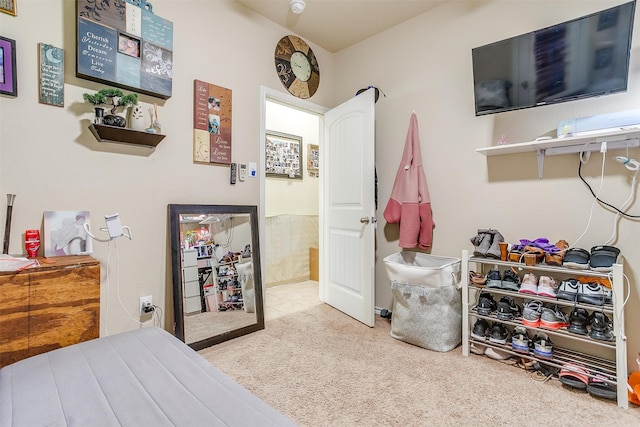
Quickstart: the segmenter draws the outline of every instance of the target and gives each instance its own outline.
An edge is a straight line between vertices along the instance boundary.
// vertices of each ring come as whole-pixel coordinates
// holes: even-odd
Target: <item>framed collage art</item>
[[[294,179],[303,179],[301,158],[302,154],[302,137],[273,131],[266,131],[265,156],[266,161],[265,170],[267,177],[276,177]]]
[[[0,0],[0,12],[6,13],[10,15],[16,16],[17,14],[17,9],[16,4],[17,0]]]
[[[201,81],[195,79],[194,84],[194,162],[201,163],[231,164],[231,154],[232,144],[231,140],[232,120],[232,90]]]
[[[76,73],[77,77],[110,85],[164,99],[170,98],[172,94],[173,62],[173,23],[154,14],[152,4],[144,0],[122,0],[111,2],[104,0],[77,0],[77,42]]]

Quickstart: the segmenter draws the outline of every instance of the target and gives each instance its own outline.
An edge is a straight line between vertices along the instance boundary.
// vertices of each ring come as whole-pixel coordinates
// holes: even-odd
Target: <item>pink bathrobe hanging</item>
[[[395,180],[391,196],[384,211],[384,217],[388,223],[399,223],[400,230],[399,235],[399,246],[403,248],[413,248],[417,246],[421,249],[426,249],[431,246],[432,242],[433,223],[430,199],[425,175],[422,164],[417,117],[413,112],[410,120],[410,124],[400,165]]]

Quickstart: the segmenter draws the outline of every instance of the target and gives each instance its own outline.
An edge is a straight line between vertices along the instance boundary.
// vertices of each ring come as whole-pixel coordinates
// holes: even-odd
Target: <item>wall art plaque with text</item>
[[[154,14],[151,3],[141,0],[77,0],[77,39],[76,76],[82,78],[165,99],[172,96],[173,62],[173,23]]]

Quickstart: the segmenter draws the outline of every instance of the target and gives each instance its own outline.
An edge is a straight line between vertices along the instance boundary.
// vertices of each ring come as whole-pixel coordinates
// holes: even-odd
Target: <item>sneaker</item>
[[[471,334],[472,337],[479,340],[483,340],[483,341],[487,339],[489,335],[489,326],[488,322],[484,319],[478,319],[473,326]]]
[[[512,343],[512,349],[517,352],[528,354],[529,353],[530,347],[530,340],[526,328],[521,326],[517,326],[514,330],[511,341]]]
[[[557,294],[557,298],[570,301],[577,301],[577,296],[581,288],[581,284],[578,280],[574,278],[570,278],[562,281],[558,289]]]
[[[602,288],[604,295],[604,303],[607,304],[613,304],[613,291],[611,288],[604,286],[602,286]]]
[[[587,335],[588,331],[587,327],[590,321],[590,317],[588,313],[584,308],[580,308],[576,307],[570,314],[569,318],[569,322],[568,331],[576,334],[583,335]]]
[[[566,315],[559,309],[557,305],[552,306],[543,306],[540,318],[540,326],[543,327],[555,330],[568,327],[569,323],[567,320]]]
[[[486,285],[487,288],[495,288],[500,289],[502,286],[502,281],[501,274],[499,270],[490,270],[487,275],[486,278],[487,278]]]
[[[519,291],[520,285],[520,279],[518,275],[510,269],[509,269],[504,272],[502,282],[502,289],[515,291]]]
[[[516,317],[520,315],[520,309],[515,302],[513,298],[505,296],[502,296],[500,300],[497,305],[497,318],[501,320],[512,320]]]
[[[553,344],[546,334],[542,332],[538,332],[533,339],[533,351],[536,356],[547,359],[551,359],[553,355]]]
[[[583,303],[601,306],[604,305],[605,300],[605,296],[604,291],[602,285],[595,283],[584,283],[581,287],[580,291],[577,296],[578,302]]]
[[[604,313],[600,312],[593,312],[591,316],[590,323],[590,327],[589,336],[595,339],[605,341],[614,341],[614,337],[610,320]]]
[[[537,300],[533,300],[525,303],[523,311],[523,315],[522,324],[533,327],[539,327],[540,323],[540,318],[542,310],[542,303]]]
[[[489,341],[495,343],[501,344],[505,344],[509,341],[510,337],[510,333],[508,329],[507,329],[505,325],[499,322],[494,322],[492,326]]]
[[[496,348],[488,347],[485,352],[485,355],[493,359],[498,360],[506,360],[510,358],[511,356],[512,355],[507,352]]]
[[[518,292],[530,294],[537,295],[538,291],[538,278],[532,273],[528,273],[524,275],[524,276]]]
[[[578,248],[567,249],[563,262],[563,266],[567,268],[582,269],[589,269],[590,253],[584,249]]]
[[[469,348],[472,353],[480,355],[484,355],[486,350],[487,350],[487,346],[476,342],[471,342]]]
[[[557,294],[558,285],[556,281],[552,277],[546,276],[541,276],[538,283],[538,295],[547,297],[552,298],[556,298]]]
[[[489,315],[497,309],[497,303],[493,298],[492,294],[485,292],[481,292],[478,303],[476,307],[478,313],[482,315]]]
[[[590,257],[589,266],[591,270],[608,272],[612,270],[612,267],[617,261],[620,251],[618,248],[611,246],[601,246],[595,246],[591,248],[591,253]]]

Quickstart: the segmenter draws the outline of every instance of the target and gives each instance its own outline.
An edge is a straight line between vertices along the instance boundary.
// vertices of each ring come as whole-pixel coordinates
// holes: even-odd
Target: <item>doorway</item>
[[[273,152],[275,142],[288,146],[300,140],[298,158],[301,175],[282,173],[261,173],[260,202],[260,219],[261,249],[264,253],[262,262],[265,296],[265,318],[269,320],[283,315],[293,309],[298,311],[319,304],[322,295],[317,277],[310,277],[312,266],[311,253],[313,249],[318,253],[319,243],[320,181],[318,175],[308,164],[310,150],[319,150],[321,144],[324,108],[267,88],[261,88],[261,141],[260,152],[262,165],[283,165],[279,162],[290,161],[289,152],[285,152],[287,159],[276,158]],[[287,163],[286,167],[296,168],[295,164]]]
[[[375,229],[374,180],[375,123],[374,90],[367,90],[361,95],[348,100],[330,110],[302,100],[285,99],[282,93],[261,87],[261,124],[260,153],[261,164],[265,165],[265,153],[267,129],[266,124],[267,100],[320,116],[319,139],[321,160],[319,166],[319,252],[319,301],[327,303],[348,315],[371,327],[374,323],[374,243]],[[260,231],[261,241],[265,243],[265,187],[266,173],[260,176],[260,218],[262,225]],[[265,255],[265,245],[261,245],[261,251]],[[263,262],[262,269],[264,276],[265,266]]]

